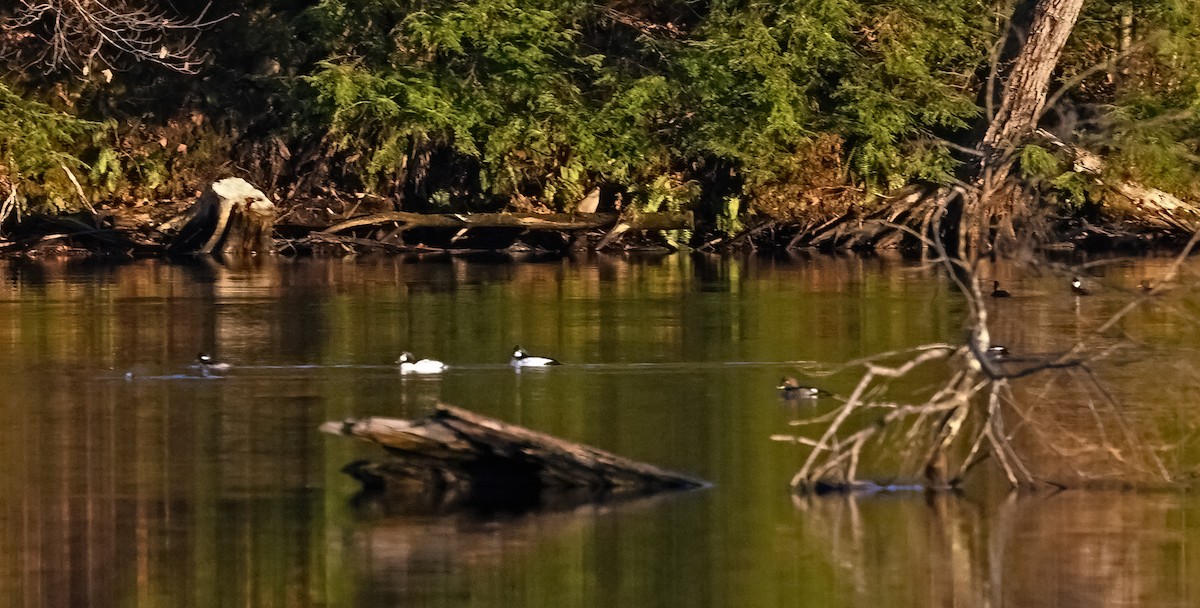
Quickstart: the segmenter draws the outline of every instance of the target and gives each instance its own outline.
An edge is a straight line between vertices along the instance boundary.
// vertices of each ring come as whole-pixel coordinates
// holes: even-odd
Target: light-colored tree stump
[[[169,247],[172,252],[195,252],[208,254],[216,252],[234,255],[244,255],[252,253],[267,253],[272,251],[272,236],[277,208],[265,194],[241,178],[226,178],[212,184],[201,196],[189,211],[187,221]]]

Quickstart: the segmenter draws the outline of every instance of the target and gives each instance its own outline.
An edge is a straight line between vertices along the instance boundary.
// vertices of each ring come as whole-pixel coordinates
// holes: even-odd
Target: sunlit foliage
[[[56,110],[45,104],[22,98],[0,81],[0,201],[12,201],[7,208],[0,208],[0,223],[8,216],[23,210],[30,195],[52,195],[56,189],[63,192],[70,186],[66,171],[78,171],[82,163],[69,153],[73,148],[73,142],[98,129],[99,125]],[[64,206],[64,199],[52,197],[49,202]]]
[[[200,182],[237,171],[287,196],[301,198],[317,193],[375,191],[405,208],[433,210],[570,209],[588,192],[600,187],[605,206],[637,205],[646,209],[695,209],[710,228],[732,229],[754,214],[786,220],[837,213],[910,183],[947,183],[968,177],[976,159],[961,151],[975,146],[988,120],[984,99],[994,51],[1008,38],[1006,3],[992,0],[850,0],[589,2],[538,0],[224,0],[214,3],[204,18],[238,14],[201,30],[194,56],[206,59],[195,77],[110,53],[110,72],[37,71],[8,54],[1,77],[8,104],[115,125],[111,136],[98,139],[54,121],[41,123],[28,145],[92,163],[78,175],[97,196],[152,198],[188,192]],[[1062,139],[1110,157],[1109,170],[1183,194],[1194,194],[1200,135],[1200,18],[1196,0],[1133,0],[1121,3],[1088,3],[1061,62],[1061,86],[1042,123]],[[4,159],[7,180],[46,182],[39,169],[12,156]],[[21,30],[0,7],[0,42],[27,41],[31,26]],[[1038,176],[1049,191],[1075,183],[1066,164],[1057,175]],[[175,7],[178,23],[196,23],[200,8]],[[1085,196],[1074,185],[1063,199]]]

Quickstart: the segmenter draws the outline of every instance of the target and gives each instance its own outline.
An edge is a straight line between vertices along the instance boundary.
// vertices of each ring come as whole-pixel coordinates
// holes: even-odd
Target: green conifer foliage
[[[978,162],[968,153],[987,126],[985,94],[994,48],[1009,53],[1006,13],[1015,3],[992,0],[709,0],[604,0],[217,0],[211,14],[238,13],[201,32],[195,56],[207,58],[197,75],[175,73],[113,54],[110,74],[27,70],[27,60],[4,49],[27,49],[29,29],[4,29],[6,8],[0,15],[0,186],[49,201],[78,199],[60,167],[71,167],[92,196],[151,198],[189,192],[206,179],[224,177],[232,167],[301,200],[319,187],[345,191],[366,189],[395,197],[405,208],[434,210],[569,209],[595,187],[602,187],[605,204],[635,204],[645,209],[695,209],[707,229],[734,229],[756,214],[784,220],[837,214],[908,184],[969,180]],[[1111,176],[1140,181],[1186,196],[1200,196],[1200,0],[1126,0],[1087,3],[1064,53],[1042,128],[1105,156]],[[1090,195],[1065,162],[1059,167],[1029,147],[1025,176],[1075,209]]]
[[[1072,85],[1059,96],[1056,105],[1048,110],[1045,122],[1060,137],[1104,154],[1110,179],[1133,180],[1191,198],[1200,196],[1200,8],[1198,0],[1128,0],[1108,3],[1086,3],[1062,61],[1063,81]],[[1078,188],[1065,193],[1079,200]],[[1059,180],[1070,185],[1078,181],[1064,178]]]
[[[654,74],[631,79],[581,43],[591,3],[479,0],[472,2],[370,3],[371,10],[357,10],[341,2],[324,2],[318,10],[329,31],[344,34],[344,40],[310,78],[319,106],[327,112],[333,150],[355,160],[368,187],[380,187],[401,170],[410,184],[446,167],[432,167],[431,148],[450,150],[463,168],[478,167],[477,182],[486,194],[558,207],[577,201],[598,179],[625,182],[643,175],[666,155],[649,132],[671,93],[665,79]]]
[[[795,175],[793,158],[817,137],[832,135],[845,142],[843,149],[854,173],[848,178],[875,191],[893,189],[915,178],[944,182],[955,165],[942,147],[928,144],[933,135],[948,135],[967,129],[980,112],[974,101],[978,73],[994,35],[993,26],[980,11],[979,3],[959,0],[942,3],[796,0],[780,3],[718,3],[679,55],[680,81],[687,83],[685,107],[695,109],[685,148],[690,152],[732,159],[743,173],[749,195],[757,186]]]
[[[71,208],[66,193],[71,192],[66,170],[77,170],[83,165],[71,152],[77,139],[100,128],[99,124],[83,120],[56,110],[45,104],[24,99],[0,81],[0,201],[12,200],[17,204],[7,211],[21,213],[30,195],[57,203],[60,208]]]
[[[399,170],[410,180],[429,174],[427,144],[473,159],[479,168],[478,184],[489,194],[562,208],[598,182],[634,190],[677,168],[707,158],[732,166],[732,178],[746,190],[777,177],[799,150],[823,132],[843,137],[858,179],[883,190],[915,177],[942,179],[953,166],[940,148],[913,142],[925,136],[965,129],[977,114],[973,75],[985,57],[991,31],[976,2],[957,0],[935,6],[922,2],[883,3],[803,0],[781,3],[714,3],[691,31],[669,36],[651,27],[630,41],[619,36],[629,23],[614,21],[594,4],[503,0],[349,3],[329,0],[317,10],[336,45],[310,81],[328,118],[333,149],[357,163],[369,186],[382,187]],[[587,42],[599,39],[611,42],[604,49]]]

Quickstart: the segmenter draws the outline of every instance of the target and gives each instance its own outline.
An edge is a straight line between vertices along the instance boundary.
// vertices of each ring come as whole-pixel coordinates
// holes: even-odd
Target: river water
[[[240,265],[0,260],[0,575],[0,605],[29,607],[408,606],[969,606],[1200,606],[1200,495],[1179,492],[1075,491],[1011,495],[984,481],[962,496],[903,493],[797,500],[787,489],[804,453],[797,446],[769,440],[799,414],[773,388],[781,376],[810,374],[868,354],[931,342],[961,340],[966,305],[945,278],[929,269],[885,257],[717,258],[678,256],[514,261],[504,259],[253,260]],[[354,499],[358,485],[339,470],[353,460],[378,456],[372,446],[317,433],[320,422],[364,415],[417,416],[438,400],[707,479],[710,489],[640,501],[517,515],[399,515]],[[1137,430],[1164,442],[1163,461],[1173,474],[1194,472],[1199,297],[1181,287],[1136,311],[1097,342],[1108,361],[1097,369]],[[1134,296],[1138,281],[1164,269],[1169,259],[1146,259],[1090,268],[1096,294],[1074,298],[1060,273],[1003,268],[990,270],[1015,296],[992,304],[994,333],[1014,351],[1047,352],[1067,347]],[[392,363],[402,350],[444,360],[453,367],[438,378],[401,377]],[[517,374],[505,363],[514,344],[565,361],[560,368]],[[203,375],[191,363],[202,351],[236,364],[228,373]],[[843,374],[815,380],[836,394],[848,394],[856,378]]]

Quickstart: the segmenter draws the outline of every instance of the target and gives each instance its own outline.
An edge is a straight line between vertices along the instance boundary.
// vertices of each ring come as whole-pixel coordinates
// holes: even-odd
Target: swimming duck
[[[552,358],[529,355],[521,346],[515,346],[510,363],[514,367],[525,367],[561,365],[560,362]]]
[[[1078,276],[1072,278],[1071,286],[1073,293],[1080,296],[1084,296],[1091,295],[1091,291],[1082,286],[1084,285],[1081,280]]]
[[[814,387],[801,385],[797,379],[789,376],[781,379],[779,384],[776,388],[784,399],[815,399],[820,396],[829,395],[829,392]]]
[[[1005,298],[1010,297],[1010,293],[1007,291],[1000,288],[1000,281],[993,281],[993,290],[991,293],[991,297],[996,298]]]
[[[402,374],[434,374],[443,372],[447,367],[443,362],[431,359],[417,359],[411,352],[404,351],[396,361]]]
[[[205,353],[199,353],[196,359],[198,365],[203,372],[218,371],[226,371],[232,368],[231,364],[224,362],[219,362],[209,355]]]

